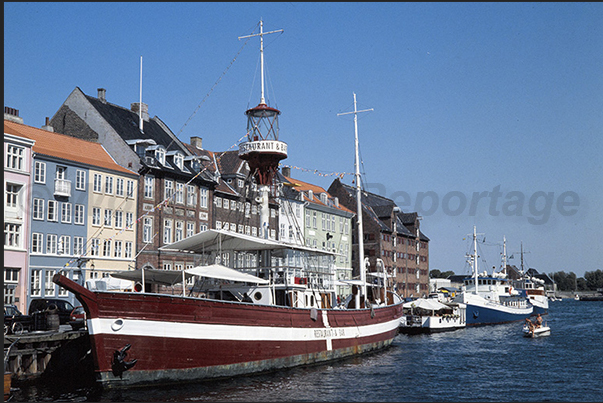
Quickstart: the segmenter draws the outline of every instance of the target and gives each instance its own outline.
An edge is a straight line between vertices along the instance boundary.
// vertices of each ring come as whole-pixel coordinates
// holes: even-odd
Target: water
[[[549,314],[543,317],[551,328],[551,336],[534,339],[523,338],[521,330],[522,323],[467,328],[452,332],[429,335],[398,335],[390,348],[380,352],[331,364],[285,370],[275,373],[182,385],[103,391],[95,387],[65,383],[40,383],[14,390],[11,401],[84,401],[107,402],[234,401],[261,402],[278,401],[373,402],[406,401],[421,402],[444,401],[461,402],[490,401],[521,402],[603,402],[603,302],[565,300],[550,302]]]

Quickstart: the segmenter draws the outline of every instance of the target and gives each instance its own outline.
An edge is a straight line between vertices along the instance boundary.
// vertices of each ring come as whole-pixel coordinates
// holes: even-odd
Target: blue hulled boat
[[[455,296],[455,302],[466,304],[466,326],[498,324],[524,320],[533,313],[533,306],[528,300],[525,290],[515,290],[504,273],[495,273],[489,276],[486,272],[478,273],[477,262],[477,251],[476,230],[474,226],[473,238],[474,252],[469,256],[473,271],[472,277],[466,278],[460,292]]]

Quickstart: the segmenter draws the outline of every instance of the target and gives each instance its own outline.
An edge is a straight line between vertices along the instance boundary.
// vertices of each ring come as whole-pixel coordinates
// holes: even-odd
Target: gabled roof
[[[341,204],[335,205],[333,200],[333,196],[328,193],[325,189],[319,186],[315,185],[285,176],[279,173],[279,177],[294,187],[294,189],[302,194],[302,200],[318,205],[330,207],[347,213],[354,214],[353,212]],[[327,195],[327,201],[326,205],[321,199],[320,196],[321,192]],[[313,192],[311,198],[309,191]]]
[[[117,164],[101,144],[80,139],[74,137],[52,132],[45,130],[10,121],[4,119],[4,132],[35,140],[32,150],[36,153],[65,160],[103,168],[124,173],[137,175],[136,173]]]
[[[139,115],[135,112],[131,110],[108,102],[104,102],[97,98],[83,94],[92,106],[115,131],[126,141],[140,139],[152,139],[158,144],[164,146],[168,151],[175,150],[182,150],[181,142],[173,134],[169,133],[166,125],[157,117],[152,118],[143,122],[143,133],[139,128]]]

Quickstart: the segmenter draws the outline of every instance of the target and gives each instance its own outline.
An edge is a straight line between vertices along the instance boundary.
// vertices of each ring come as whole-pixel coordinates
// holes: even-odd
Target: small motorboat
[[[546,324],[542,326],[538,327],[533,327],[532,329],[527,324],[523,326],[523,335],[524,337],[533,338],[539,337],[548,336],[550,335],[551,329]]]

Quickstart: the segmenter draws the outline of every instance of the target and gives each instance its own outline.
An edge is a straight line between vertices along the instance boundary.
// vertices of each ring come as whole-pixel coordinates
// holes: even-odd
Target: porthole
[[[254,293],[254,296],[255,300],[259,301],[262,297],[262,296],[261,292],[258,292]]]

